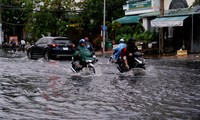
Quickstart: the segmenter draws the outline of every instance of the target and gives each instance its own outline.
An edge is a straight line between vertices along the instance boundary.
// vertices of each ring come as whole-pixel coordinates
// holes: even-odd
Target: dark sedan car
[[[43,57],[47,60],[51,58],[56,58],[67,57],[71,57],[73,54],[75,50],[75,47],[73,43],[66,37],[44,37],[42,38],[41,38],[33,45],[27,48],[27,54],[28,58],[33,59],[41,58]]]

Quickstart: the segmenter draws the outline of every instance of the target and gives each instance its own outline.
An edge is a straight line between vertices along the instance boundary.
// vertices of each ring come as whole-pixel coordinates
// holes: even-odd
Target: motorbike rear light
[[[75,48],[75,44],[72,44],[72,47]]]

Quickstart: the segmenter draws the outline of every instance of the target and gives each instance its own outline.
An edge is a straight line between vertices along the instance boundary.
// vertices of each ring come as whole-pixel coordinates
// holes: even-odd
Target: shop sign
[[[153,0],[130,0],[128,1],[129,9],[130,10],[137,9],[141,9],[152,8],[152,2],[151,1]]]

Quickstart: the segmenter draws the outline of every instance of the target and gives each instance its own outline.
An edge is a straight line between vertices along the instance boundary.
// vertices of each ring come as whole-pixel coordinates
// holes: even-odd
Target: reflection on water
[[[119,73],[115,66],[108,63],[106,58],[100,58],[98,63],[94,66],[97,66],[97,75],[90,75],[83,73],[75,74],[69,69],[70,61],[55,61],[57,60],[46,61],[42,59],[36,60],[30,60],[26,57],[17,57],[9,58],[1,57],[0,60],[1,67],[0,72],[0,120],[17,119],[26,119],[30,120],[41,119],[63,120],[70,119],[101,119],[108,120],[112,119],[116,120],[153,119],[165,120],[170,119],[188,119],[194,120],[200,118],[200,74],[199,76],[200,71],[198,67],[193,67],[199,65],[199,62],[168,60],[147,60],[147,68],[145,72],[137,69],[126,73]]]

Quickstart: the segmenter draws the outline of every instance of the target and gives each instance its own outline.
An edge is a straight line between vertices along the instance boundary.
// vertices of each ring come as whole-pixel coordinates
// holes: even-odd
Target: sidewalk
[[[200,63],[200,54],[186,54],[188,55],[177,56],[179,55],[167,56],[162,56],[159,58],[168,59],[174,59],[181,60],[194,61],[199,61]]]
[[[156,55],[145,55],[144,53],[144,58],[147,59],[172,59],[181,60],[196,61],[200,61],[200,54],[195,54],[181,55],[179,56],[174,54],[170,54]],[[105,51],[103,54],[101,51],[97,51],[95,52],[96,56],[100,56],[109,57],[112,55],[113,51],[112,50],[110,51]]]

